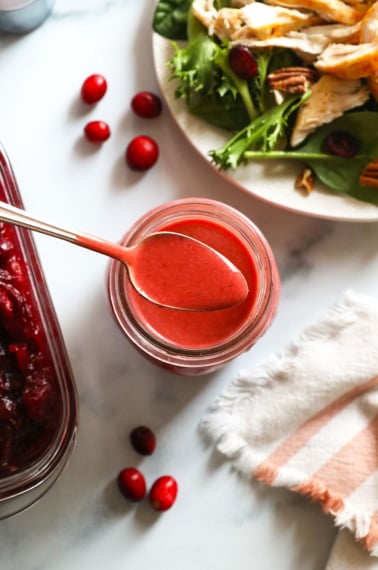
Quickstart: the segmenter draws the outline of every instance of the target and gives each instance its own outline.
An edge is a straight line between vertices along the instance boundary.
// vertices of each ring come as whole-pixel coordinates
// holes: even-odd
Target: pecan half
[[[313,171],[307,167],[301,171],[297,177],[295,183],[295,188],[304,191],[308,195],[313,191],[314,187],[314,176]]]
[[[378,188],[378,158],[376,158],[367,165],[362,172],[359,178],[359,182],[361,185],[373,188]]]
[[[268,75],[267,79],[269,85],[272,89],[294,94],[301,94],[306,92],[313,83],[315,83],[318,77],[316,70],[311,68],[298,66],[299,67],[289,67],[277,69]]]

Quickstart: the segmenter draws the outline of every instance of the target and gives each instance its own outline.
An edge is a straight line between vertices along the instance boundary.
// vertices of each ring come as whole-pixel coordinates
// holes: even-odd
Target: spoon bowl
[[[147,236],[135,246],[126,247],[90,234],[67,229],[50,223],[19,208],[0,202],[0,220],[61,239],[119,260],[126,266],[130,282],[138,293],[149,301],[165,308],[190,311],[210,311],[226,309],[242,302],[248,296],[248,285],[244,276],[237,267],[217,251],[200,241],[183,234],[172,232],[155,232]]]

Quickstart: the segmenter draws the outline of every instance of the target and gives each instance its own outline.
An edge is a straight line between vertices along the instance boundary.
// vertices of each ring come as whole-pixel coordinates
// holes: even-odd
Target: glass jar
[[[131,343],[146,357],[156,364],[176,373],[184,375],[200,375],[215,371],[251,347],[263,335],[274,319],[279,301],[280,285],[279,273],[271,248],[259,229],[244,215],[230,206],[208,199],[194,198],[173,201],[153,209],[136,222],[121,240],[122,245],[132,246],[152,232],[164,230],[187,234],[200,240],[215,248],[232,261],[243,273],[249,283],[249,293],[247,299],[235,307],[211,312],[187,312],[158,307],[140,297],[130,284],[125,266],[116,260],[110,262],[108,278],[108,292],[112,311],[119,326]]]
[[[51,12],[55,0],[0,0],[0,31],[18,34],[29,32],[41,25]]]
[[[70,458],[76,438],[78,415],[77,395],[71,369],[57,319],[47,287],[31,233],[27,230],[0,222],[0,519],[8,517],[34,504],[55,482]],[[11,166],[4,150],[0,147],[0,200],[22,208],[22,202]]]

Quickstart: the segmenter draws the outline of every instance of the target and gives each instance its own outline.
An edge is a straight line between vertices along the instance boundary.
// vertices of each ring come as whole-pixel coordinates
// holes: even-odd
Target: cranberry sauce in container
[[[71,454],[76,437],[78,410],[76,389],[61,333],[47,287],[31,233],[27,230],[0,222],[0,518],[4,518],[21,511],[33,504],[50,488],[64,468]],[[23,207],[13,172],[6,154],[0,146],[0,200],[19,207]]]
[[[222,310],[194,312],[177,310],[159,307],[142,298],[130,284],[125,267],[120,262],[112,260],[109,268],[108,283],[109,299],[116,321],[131,343],[146,357],[156,364],[176,373],[184,375],[201,375],[217,370],[249,348],[263,335],[274,319],[279,301],[280,285],[279,273],[271,248],[258,228],[245,216],[235,209],[217,201],[199,198],[173,201],[153,209],[136,222],[121,240],[122,245],[133,246],[150,233],[158,231],[171,231],[188,235],[208,244],[226,257],[244,274],[249,286],[249,293],[246,299],[237,305]]]

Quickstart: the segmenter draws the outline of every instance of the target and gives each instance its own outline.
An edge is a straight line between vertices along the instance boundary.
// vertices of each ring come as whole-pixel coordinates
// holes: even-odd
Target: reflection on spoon
[[[67,229],[54,225],[11,205],[0,202],[0,220],[31,229],[75,244],[119,260],[126,265],[130,281],[139,294],[151,302],[166,308],[191,311],[210,311],[228,308],[243,301],[248,293],[248,285],[242,273],[227,259],[218,252],[205,244],[193,238],[173,232],[157,232],[149,235],[133,247],[122,246],[92,235]]]

